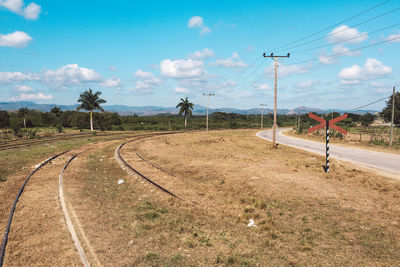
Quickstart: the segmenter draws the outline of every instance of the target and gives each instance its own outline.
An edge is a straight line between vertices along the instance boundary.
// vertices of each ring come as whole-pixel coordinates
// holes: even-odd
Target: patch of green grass
[[[158,254],[153,252],[149,252],[146,256],[146,260],[151,260],[158,259],[159,257],[159,255]]]
[[[155,211],[152,211],[145,213],[144,216],[146,219],[153,220],[159,217],[160,217],[160,213],[159,213]]]

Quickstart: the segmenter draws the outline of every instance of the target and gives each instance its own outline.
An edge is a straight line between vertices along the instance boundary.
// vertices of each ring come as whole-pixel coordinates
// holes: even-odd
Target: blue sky
[[[41,103],[74,104],[81,92],[88,88],[101,91],[108,104],[173,106],[183,97],[188,96],[193,103],[205,105],[207,100],[203,93],[214,92],[215,96],[211,98],[211,107],[255,108],[263,103],[273,107],[273,92],[272,59],[262,57],[262,52],[280,54],[291,53],[291,58],[280,59],[278,71],[278,108],[294,108],[300,106],[327,108],[350,109],[390,95],[393,85],[399,85],[400,7],[398,1],[388,1],[348,21],[340,22],[385,1],[189,1],[82,1],[0,0],[0,101],[28,100]],[[337,25],[311,37],[279,50],[277,48],[336,24]],[[383,106],[382,102],[369,107],[379,109]],[[373,46],[360,50],[352,50],[369,45]],[[302,64],[295,64],[306,60],[313,60]],[[333,54],[340,54],[333,57],[325,57]],[[388,40],[392,41],[375,45]]]

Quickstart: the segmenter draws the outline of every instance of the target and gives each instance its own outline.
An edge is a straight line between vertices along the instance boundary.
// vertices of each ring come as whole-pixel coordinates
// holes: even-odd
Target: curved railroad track
[[[120,164],[124,166],[135,173],[140,177],[154,186],[160,190],[178,199],[183,200],[183,199],[175,194],[164,187],[155,182],[151,179],[134,168],[129,164],[126,161],[121,155],[120,151],[126,144],[140,140],[146,138],[154,136],[167,135],[179,133],[180,132],[175,132],[173,133],[165,133],[155,134],[148,136],[139,137],[132,140],[127,141],[123,143],[116,149],[115,154],[116,159],[120,162]],[[156,166],[153,164],[150,165],[160,170],[160,167]],[[148,163],[150,163],[144,159],[144,158],[138,155],[142,160]]]
[[[57,154],[45,160],[31,172],[22,185],[19,190],[11,209],[4,234],[1,246],[0,263],[0,267],[4,266],[3,265],[4,259],[8,241],[8,237],[10,232],[13,218],[16,208],[18,201],[22,195],[24,189],[31,177],[43,167],[51,161],[71,151],[72,150],[68,150]],[[121,148],[128,143],[147,138],[155,136],[174,134],[180,132],[174,132],[172,133],[161,133],[145,134],[139,135],[135,138],[131,140],[125,142],[120,145],[116,150],[116,155],[121,162],[128,168],[147,181],[164,192],[178,199],[183,200],[183,199],[168,190],[160,185],[159,185],[135,169],[124,160],[120,153]],[[88,263],[78,239],[77,240],[76,232],[73,228],[72,224],[70,220],[68,220],[69,216],[65,203],[61,200],[62,190],[62,177],[65,170],[68,166],[75,158],[78,154],[75,154],[66,162],[60,174],[59,179],[59,190],[61,205],[65,214],[65,218],[73,240],[76,247],[80,255],[82,262],[85,266],[89,266]],[[112,138],[111,140],[123,138],[127,138],[119,133],[119,138]],[[105,135],[108,136],[118,135],[116,133]],[[73,230],[68,226],[68,221],[70,222]],[[153,164],[150,164],[154,167],[160,169],[160,168]],[[144,158],[139,156],[142,160],[148,162]],[[41,140],[44,142],[48,142],[48,140]],[[82,138],[82,135],[77,136]],[[64,137],[59,139],[66,139]],[[55,141],[55,138],[51,139]],[[79,154],[84,152],[80,152]]]
[[[114,136],[119,135],[117,136],[126,135],[131,135],[132,133],[133,132],[125,133],[101,133],[101,132],[94,135],[92,134],[94,133],[83,133],[71,134],[57,135],[39,138],[35,139],[23,140],[18,140],[3,142],[0,143],[0,151],[19,148],[32,146],[55,141],[61,140],[65,140],[81,138],[88,137],[97,137]]]
[[[69,151],[64,151],[49,158],[42,162],[39,166],[34,169],[26,179],[20,188],[20,189],[13,203],[7,223],[6,229],[3,238],[1,247],[0,262],[0,267],[3,266],[4,259],[6,248],[8,242],[8,238],[11,227],[12,221],[16,207],[17,204],[24,190],[26,185],[32,176],[41,168],[51,161],[68,152]]]

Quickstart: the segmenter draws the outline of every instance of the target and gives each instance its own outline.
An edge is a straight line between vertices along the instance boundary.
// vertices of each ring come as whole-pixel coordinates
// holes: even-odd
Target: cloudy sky
[[[263,58],[262,53],[281,55],[291,53],[290,58],[280,58],[278,72],[278,102],[280,108],[294,108],[299,106],[350,109],[390,95],[393,85],[399,85],[400,69],[400,5],[398,1],[358,0],[315,1],[311,0],[261,1],[151,1],[108,1],[0,0],[0,101],[32,101],[40,103],[74,104],[82,91],[88,88],[101,91],[108,104],[174,106],[180,98],[188,96],[193,103],[205,105],[207,100],[203,93],[216,93],[211,99],[211,107],[254,108],[263,103],[273,107],[273,61],[269,58]],[[382,102],[369,107],[379,109],[383,106]]]

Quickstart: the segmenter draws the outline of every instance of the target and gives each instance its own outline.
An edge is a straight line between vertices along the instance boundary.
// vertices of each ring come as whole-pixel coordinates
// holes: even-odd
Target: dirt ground
[[[333,160],[331,173],[327,175],[323,172],[324,157],[282,146],[278,149],[273,149],[270,143],[256,137],[254,129],[229,131],[187,133],[153,138],[127,145],[121,151],[124,158],[142,173],[181,197],[184,201],[173,198],[141,179],[122,170],[114,157],[115,144],[103,146],[97,151],[78,157],[64,174],[66,198],[75,214],[75,226],[80,229],[78,235],[92,265],[119,266],[185,266],[240,265],[256,266],[299,265],[379,265],[394,266],[400,263],[400,182],[362,170],[351,164]],[[145,158],[176,176],[171,176],[141,161],[135,153],[135,148]],[[257,227],[247,227],[249,219],[253,219]],[[118,179],[123,179],[124,183],[118,185]]]
[[[39,170],[29,181],[17,205],[10,231],[4,264],[6,266],[55,266],[82,265],[65,223],[64,215],[62,212],[58,195],[58,178],[64,165],[71,155],[84,151],[96,150],[108,143],[118,144],[123,141],[118,140],[83,146],[68,153],[50,162]],[[20,187],[28,175],[36,167],[31,163],[20,170],[19,163],[6,165],[9,174],[6,180],[0,183],[1,201],[0,220],[4,232],[11,206]],[[6,158],[2,158],[2,162],[8,159],[12,162],[22,155],[27,155],[22,161],[29,162],[34,161],[38,162],[44,152],[35,147],[30,150],[26,149],[5,152]],[[67,149],[73,146],[82,144],[88,141],[81,140],[66,144],[62,144],[56,149]],[[47,147],[42,150],[47,151]]]

